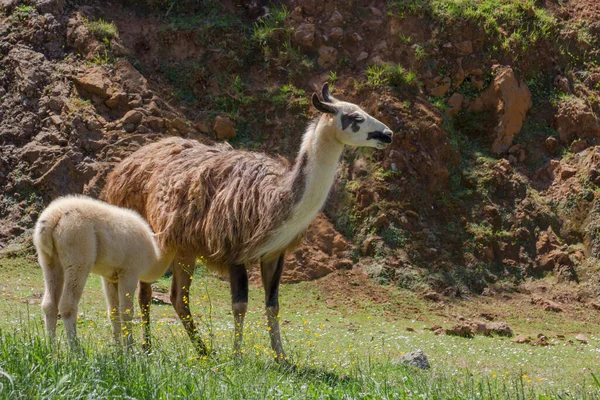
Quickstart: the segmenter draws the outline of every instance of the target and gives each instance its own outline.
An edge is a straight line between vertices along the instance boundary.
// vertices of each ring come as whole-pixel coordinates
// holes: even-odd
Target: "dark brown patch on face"
[[[357,116],[353,114],[343,114],[341,117],[342,129],[344,130],[349,126],[351,125],[351,128],[353,132],[357,133],[360,129],[359,123],[364,121],[357,122],[356,118]]]
[[[297,204],[301,199],[305,189],[306,181],[306,173],[305,169],[308,161],[308,154],[304,152],[299,157],[294,167],[293,174],[293,178],[291,182],[291,186],[293,201],[294,204]]]

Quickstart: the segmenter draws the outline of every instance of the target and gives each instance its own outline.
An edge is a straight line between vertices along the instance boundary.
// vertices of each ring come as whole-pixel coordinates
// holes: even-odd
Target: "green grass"
[[[471,339],[435,335],[428,331],[419,331],[422,326],[437,323],[450,324],[438,315],[441,308],[430,306],[408,291],[379,287],[389,295],[388,303],[349,298],[346,292],[335,293],[316,282],[282,286],[281,311],[284,345],[291,361],[298,367],[294,370],[282,368],[275,363],[269,346],[262,303],[262,289],[252,286],[242,355],[239,359],[231,358],[232,324],[227,283],[201,269],[197,271],[191,295],[192,310],[214,354],[205,358],[196,355],[169,305],[153,305],[154,353],[147,356],[134,351],[124,355],[111,344],[109,325],[104,312],[104,302],[98,276],[90,276],[80,307],[78,333],[83,343],[81,352],[67,352],[61,322],[58,328],[60,339],[58,349],[50,348],[44,337],[39,305],[43,284],[40,270],[31,259],[0,259],[0,398],[304,398],[425,398],[429,399],[598,398],[598,386],[591,375],[598,372],[599,336],[588,333],[596,331],[593,323],[561,320],[561,316],[554,314],[548,318],[519,310],[515,314],[523,326],[538,328],[536,320],[543,325],[547,334],[556,329],[584,329],[592,343],[579,348],[554,340],[555,346],[541,348],[515,344],[503,338],[478,337]],[[402,354],[421,348],[429,357],[432,369],[426,372],[393,363]],[[448,305],[455,313],[464,313],[468,304]],[[498,306],[484,304],[478,309],[501,311]],[[166,288],[170,282],[162,278],[155,287]],[[416,327],[417,332],[406,332],[406,326]],[[134,332],[139,347],[140,330]]]
[[[102,40],[106,39],[110,40],[114,38],[118,38],[119,36],[117,28],[115,24],[111,22],[104,21],[103,19],[99,19],[94,21],[91,21],[86,18],[83,23],[87,26],[89,32],[93,34],[98,40]]]
[[[538,6],[536,0],[483,0],[479,1],[465,0],[389,0],[388,2],[391,13],[403,17],[409,14],[424,16],[428,16],[449,26],[462,22],[473,22],[482,27],[487,35],[491,35],[499,39],[502,48],[514,50],[526,50],[541,40],[549,38],[558,28],[558,22],[554,16],[545,9]]]
[[[368,66],[365,72],[368,85],[374,87],[389,86],[393,88],[399,88],[414,86],[418,84],[416,72],[411,71],[407,71],[400,65],[390,65],[386,64],[382,65],[377,64],[373,64]]]

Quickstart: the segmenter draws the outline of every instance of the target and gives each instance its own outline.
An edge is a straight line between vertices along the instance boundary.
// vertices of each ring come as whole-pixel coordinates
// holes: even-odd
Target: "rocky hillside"
[[[294,157],[305,125],[316,113],[309,106],[309,94],[329,80],[335,95],[362,105],[396,131],[392,146],[384,152],[349,150],[344,154],[338,177],[324,213],[310,230],[308,243],[288,258],[287,282],[318,278],[338,269],[359,268],[380,282],[441,295],[487,294],[517,290],[526,279],[550,277],[555,282],[576,282],[583,299],[597,296],[600,225],[595,219],[600,212],[600,100],[600,7],[595,0],[483,0],[475,3],[456,0],[375,0],[367,2],[296,0],[275,2],[130,0],[126,2],[0,0],[0,40],[0,187],[0,245],[6,254],[26,246],[39,210],[53,198],[68,193],[98,194],[111,167],[135,148],[169,134],[205,141],[229,140],[234,146]]]

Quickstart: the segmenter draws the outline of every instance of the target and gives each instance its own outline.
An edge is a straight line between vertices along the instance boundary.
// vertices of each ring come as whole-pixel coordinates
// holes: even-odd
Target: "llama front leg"
[[[115,342],[118,346],[122,346],[123,342],[122,340],[121,323],[119,315],[119,307],[118,284],[117,282],[112,282],[104,277],[102,277],[103,290],[106,298],[108,317],[111,323],[113,336]]]
[[[147,353],[151,351],[151,342],[150,319],[150,308],[152,297],[152,288],[151,283],[139,281],[139,291],[138,300],[141,312],[142,320],[143,334],[143,338],[142,347],[143,351]]]
[[[177,256],[172,265],[173,277],[170,294],[170,299],[175,310],[183,324],[186,331],[196,349],[200,355],[204,355],[208,354],[208,350],[205,344],[199,334],[192,318],[189,306],[189,291],[192,279],[192,275],[195,268],[195,256],[181,257]]]
[[[55,342],[59,302],[62,294],[63,286],[63,271],[61,266],[57,259],[40,252],[39,255],[39,262],[43,270],[45,287],[44,296],[41,304],[44,314],[44,318],[46,331],[52,343]]]
[[[286,357],[283,348],[280,336],[279,319],[279,310],[278,291],[284,264],[284,255],[283,253],[274,261],[261,263],[261,274],[264,290],[265,288],[265,299],[267,319],[272,349],[275,351],[278,362],[285,361]]]
[[[238,354],[241,349],[241,345],[243,338],[243,326],[245,315],[247,311],[248,297],[248,278],[246,268],[244,264],[239,264],[229,267],[230,286],[232,299],[232,308],[234,319],[234,347],[233,345],[234,354]]]

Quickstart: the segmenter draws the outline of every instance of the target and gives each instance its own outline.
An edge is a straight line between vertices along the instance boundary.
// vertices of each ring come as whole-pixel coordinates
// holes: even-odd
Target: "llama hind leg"
[[[152,297],[152,288],[151,283],[139,281],[139,285],[138,287],[139,291],[138,298],[139,305],[142,318],[143,336],[142,347],[143,351],[147,353],[151,351],[151,342],[150,319],[150,308]]]
[[[92,268],[91,264],[74,264],[67,266],[64,270],[64,281],[62,297],[60,298],[59,308],[65,327],[67,338],[71,347],[77,346],[76,329],[78,310],[78,305],[81,298],[87,277]]]
[[[122,340],[121,323],[119,315],[119,307],[118,284],[117,282],[112,282],[104,277],[102,277],[103,290],[106,298],[108,316],[111,323],[113,336],[115,343],[119,346],[123,344]]]
[[[191,341],[200,355],[204,355],[208,354],[208,349],[199,334],[192,318],[189,306],[189,291],[192,280],[192,275],[195,268],[195,256],[191,256],[183,257],[177,256],[174,260],[172,265],[173,275],[170,293],[170,299]]]
[[[45,290],[41,306],[43,308],[46,331],[52,342],[55,342],[59,302],[62,294],[64,277],[62,268],[58,260],[44,253],[40,252],[39,257],[39,262],[42,268],[44,276]]]
[[[284,264],[284,254],[281,254],[276,261],[261,263],[261,276],[265,293],[265,299],[267,319],[272,349],[275,351],[278,362],[286,361],[286,357],[283,348],[280,335],[279,318],[279,310],[278,291]]]
[[[234,319],[234,345],[233,349],[235,354],[239,353],[241,349],[241,345],[243,338],[243,327],[245,315],[247,311],[248,297],[248,278],[246,268],[244,264],[239,264],[229,267],[230,286],[232,299],[232,308]]]

